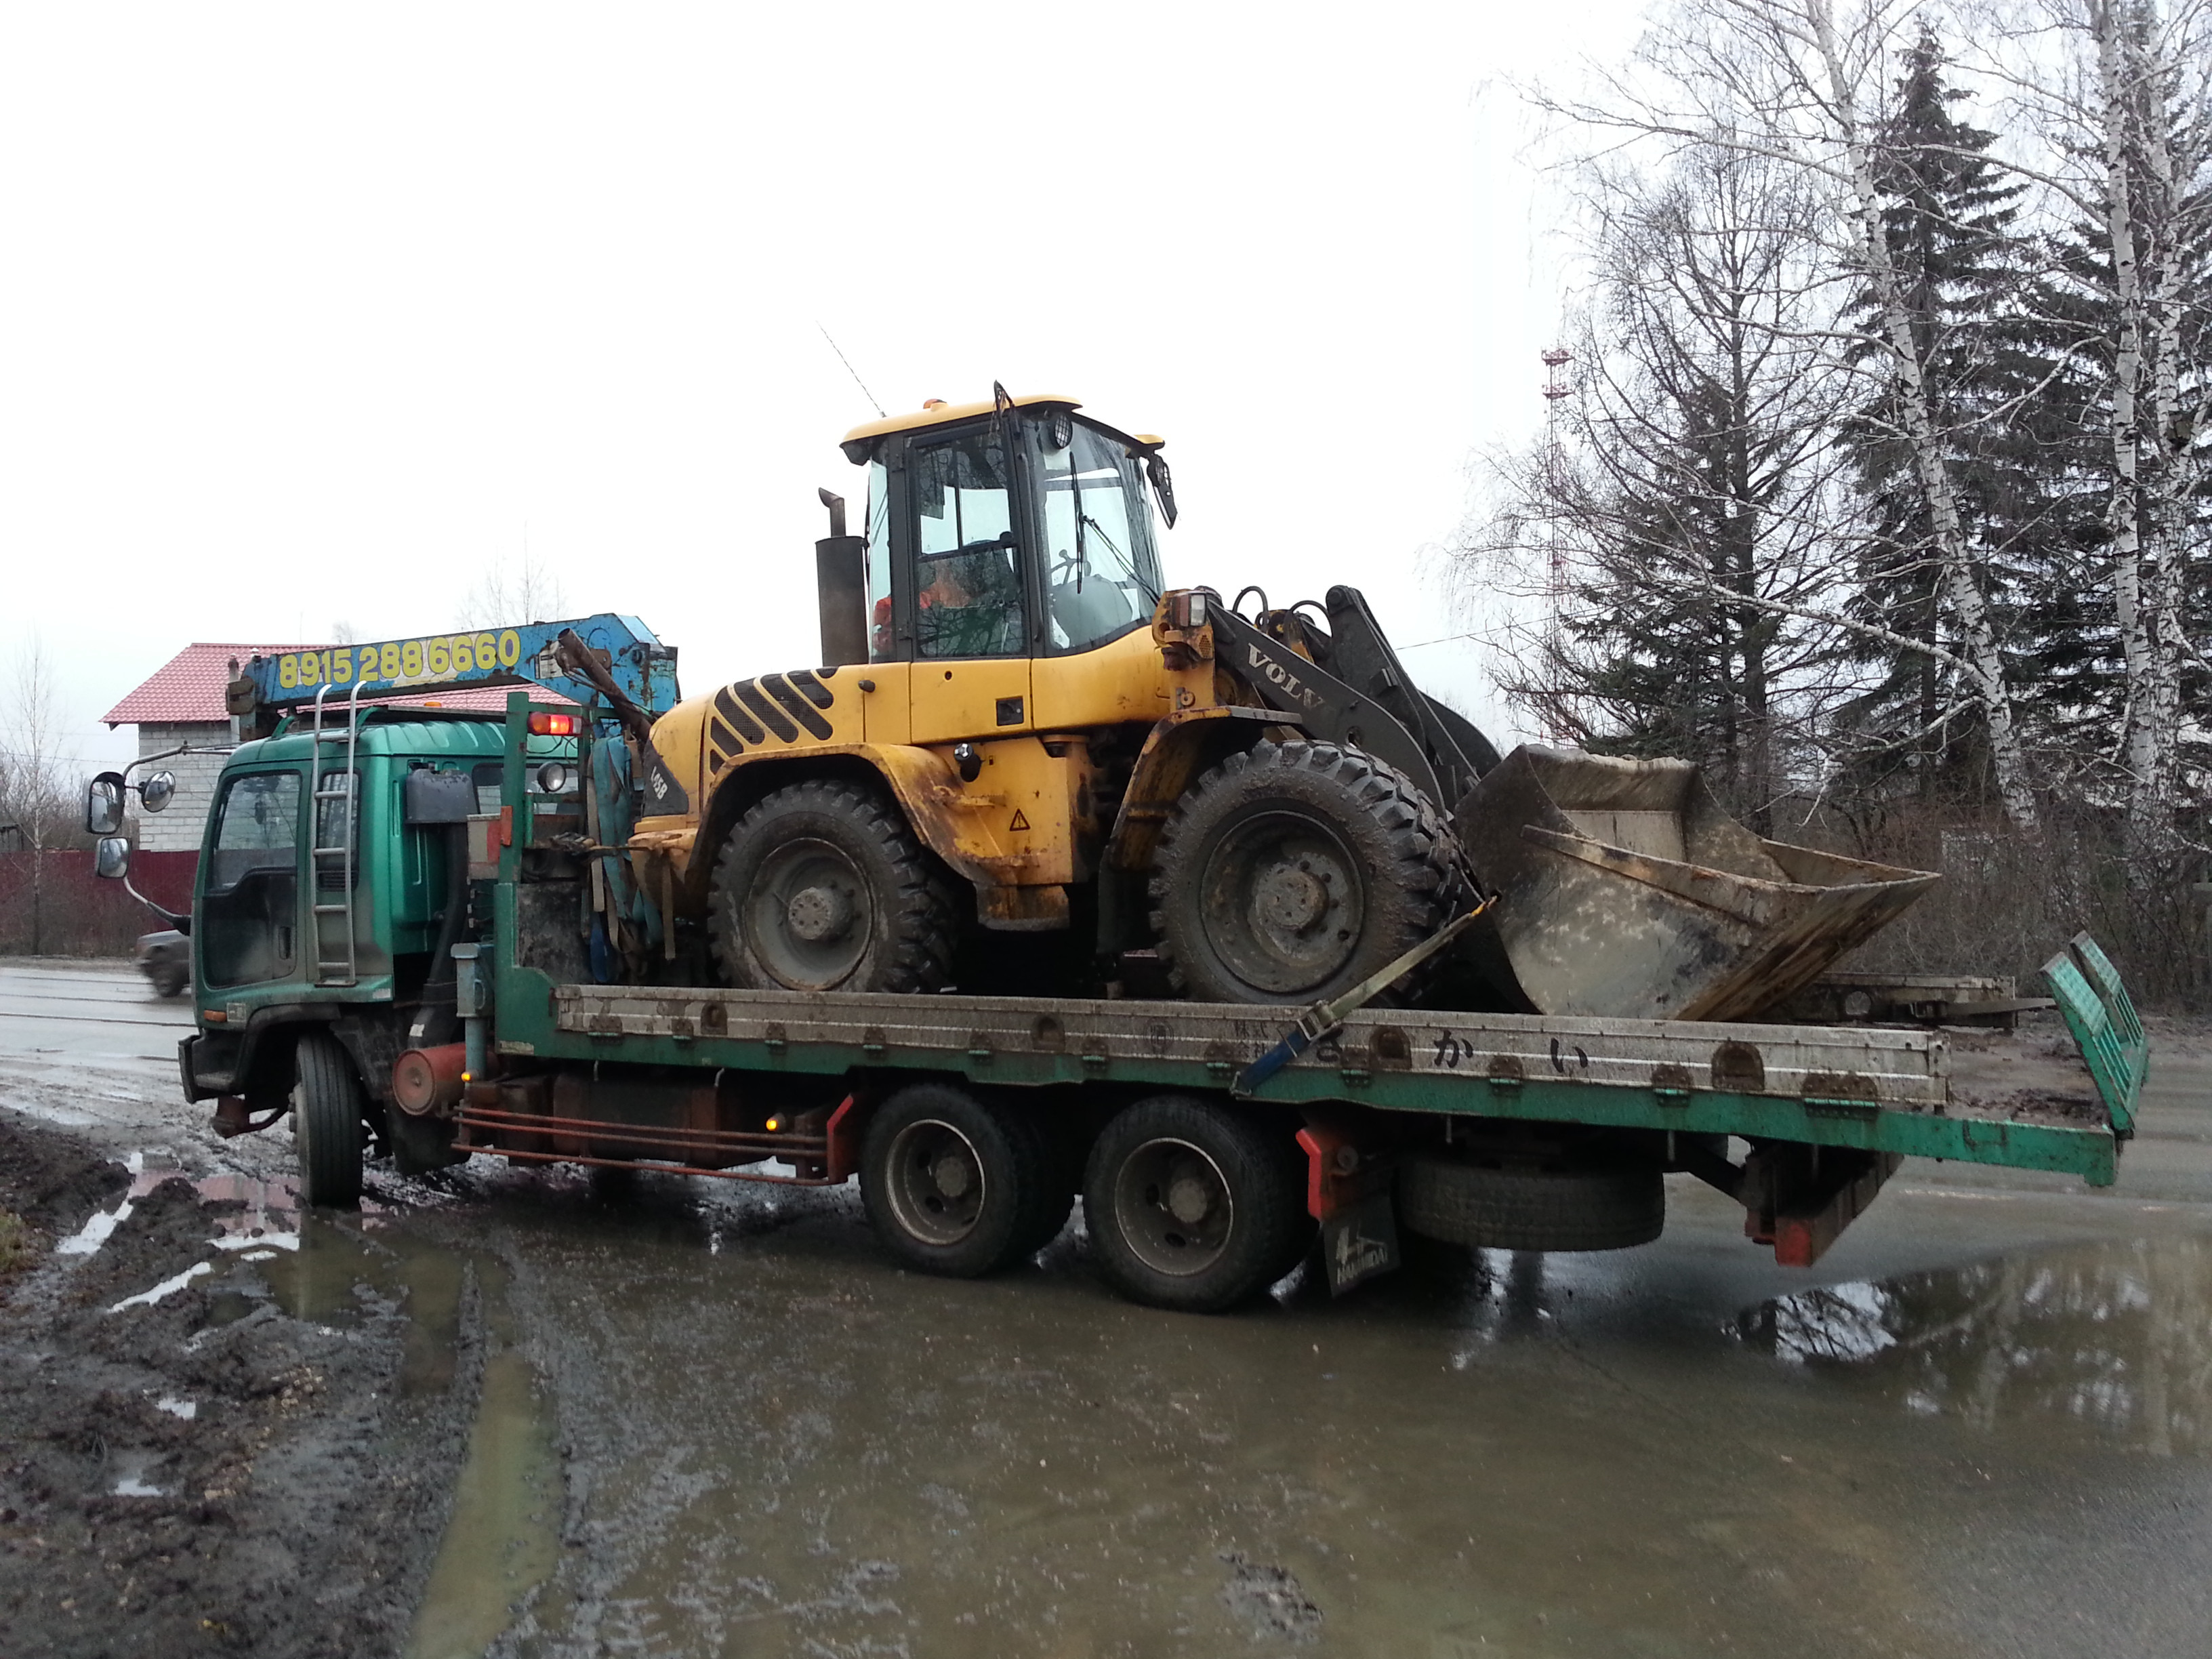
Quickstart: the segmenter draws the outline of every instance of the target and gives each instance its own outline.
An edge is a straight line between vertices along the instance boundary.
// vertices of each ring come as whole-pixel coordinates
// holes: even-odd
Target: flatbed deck
[[[2073,1047],[2055,1033],[1829,1027],[1368,1010],[1273,1077],[1251,1098],[1286,1104],[1342,1102],[1388,1110],[1738,1136],[2074,1173],[2094,1186],[2112,1182],[2124,1123]],[[525,968],[501,974],[500,1050],[507,1055],[817,1075],[927,1072],[1014,1087],[1099,1082],[1218,1092],[1283,1035],[1297,1010],[1140,1000],[823,994],[558,984]]]

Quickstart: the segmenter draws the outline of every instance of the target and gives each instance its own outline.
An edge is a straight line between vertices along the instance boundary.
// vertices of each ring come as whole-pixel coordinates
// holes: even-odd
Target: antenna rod
[[[817,319],[817,328],[854,380],[872,406],[877,408],[879,417],[886,416],[886,412],[857,373],[823,324]]]

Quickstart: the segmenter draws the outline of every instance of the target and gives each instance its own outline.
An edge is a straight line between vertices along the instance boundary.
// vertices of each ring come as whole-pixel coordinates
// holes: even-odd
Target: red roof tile
[[[286,644],[229,644],[201,642],[189,646],[100,718],[112,727],[121,724],[225,721],[229,718],[226,701],[232,659],[242,663],[255,653],[268,654],[323,647]]]

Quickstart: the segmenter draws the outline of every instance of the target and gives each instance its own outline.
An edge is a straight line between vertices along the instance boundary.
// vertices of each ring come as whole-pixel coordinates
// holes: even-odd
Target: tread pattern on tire
[[[926,1083],[902,1088],[877,1109],[867,1127],[862,1156],[862,1199],[870,1224],[884,1247],[908,1266],[945,1277],[981,1277],[1003,1269],[1034,1254],[1060,1231],[1073,1207],[1073,1194],[1056,1176],[1060,1169],[1043,1126],[1027,1110],[975,1097],[951,1085]],[[890,1139],[910,1121],[932,1115],[952,1123],[985,1158],[1004,1157],[1005,1168],[985,1177],[1012,1189],[1012,1212],[1000,1211],[955,1246],[936,1246],[915,1238],[898,1225],[883,1191],[878,1174]]]
[[[1381,926],[1378,936],[1396,945],[1374,953],[1373,965],[1343,973],[1315,996],[1334,994],[1428,936],[1459,911],[1469,890],[1465,854],[1436,805],[1404,774],[1360,750],[1299,738],[1285,742],[1264,741],[1210,768],[1179,801],[1162,831],[1149,884],[1150,923],[1158,953],[1177,992],[1210,1000],[1247,1000],[1217,994],[1225,989],[1208,969],[1176,950],[1177,921],[1197,913],[1186,897],[1197,880],[1209,830],[1248,797],[1265,791],[1270,777],[1310,777],[1334,787],[1383,833],[1389,848],[1365,902]],[[1433,964],[1377,1000],[1376,1006],[1412,1000]]]
[[[302,1198],[310,1206],[352,1207],[361,1200],[365,1127],[362,1119],[363,1092],[350,1057],[334,1036],[315,1031],[299,1037],[295,1050],[298,1094],[294,1105],[295,1126],[302,1181]]]
[[[1084,1180],[1086,1224],[1094,1251],[1109,1282],[1131,1300],[1170,1310],[1207,1313],[1224,1310],[1258,1293],[1296,1265],[1311,1236],[1311,1220],[1304,1207],[1302,1157],[1286,1135],[1275,1134],[1245,1114],[1180,1096],[1158,1096],[1133,1103],[1109,1122],[1092,1148]],[[1163,1135],[1184,1139],[1206,1149],[1231,1183],[1239,1216],[1221,1262],[1197,1274],[1180,1278],[1152,1269],[1123,1243],[1114,1221],[1113,1186],[1123,1160],[1140,1146]]]
[[[1426,1154],[1407,1157],[1400,1167],[1395,1194],[1398,1220],[1408,1230],[1435,1240],[1472,1247],[1531,1251],[1596,1251],[1632,1247],[1657,1238],[1664,1227],[1664,1183],[1656,1165],[1590,1164],[1551,1169],[1501,1168]]]
[[[774,791],[757,802],[729,832],[716,856],[710,887],[708,944],[724,982],[740,988],[779,988],[773,978],[751,973],[738,940],[742,927],[738,895],[732,893],[738,851],[744,840],[775,816],[811,811],[842,821],[876,844],[894,869],[894,888],[888,902],[893,953],[872,985],[838,988],[902,993],[933,993],[948,982],[954,942],[952,907],[924,848],[901,812],[876,792],[848,780],[818,778]]]

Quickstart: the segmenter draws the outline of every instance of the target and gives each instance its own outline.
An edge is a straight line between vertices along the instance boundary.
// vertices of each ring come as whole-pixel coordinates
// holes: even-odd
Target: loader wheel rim
[[[973,1144],[956,1127],[940,1119],[921,1119],[902,1127],[895,1138],[889,1152],[887,1192],[890,1209],[900,1227],[911,1237],[932,1246],[945,1247],[960,1243],[973,1231],[984,1208],[988,1184],[981,1159]]]
[[[1206,939],[1223,964],[1244,982],[1264,993],[1288,996],[1314,990],[1342,971],[1358,951],[1365,913],[1359,866],[1342,840],[1328,827],[1303,814],[1276,811],[1251,815],[1232,824],[1210,850],[1201,875],[1200,903]]]
[[[1141,1144],[1125,1158],[1114,1180],[1114,1225],[1129,1249],[1146,1267],[1168,1276],[1186,1277],[1205,1273],[1220,1260],[1234,1231],[1236,1209],[1229,1182],[1213,1158],[1193,1142],[1164,1136]]]
[[[744,927],[753,952],[777,981],[796,990],[834,989],[862,965],[874,931],[874,900],[864,872],[845,850],[827,841],[806,836],[782,843],[762,862],[744,909]]]

